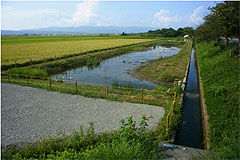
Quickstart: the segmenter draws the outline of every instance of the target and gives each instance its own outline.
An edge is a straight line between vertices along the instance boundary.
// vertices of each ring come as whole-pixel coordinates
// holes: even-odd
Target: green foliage
[[[164,37],[176,37],[181,36],[188,35],[192,36],[193,35],[194,29],[191,27],[183,27],[185,28],[180,28],[177,30],[175,30],[172,28],[165,29],[167,28],[159,29],[154,31],[150,30],[148,32],[149,35],[158,35]]]
[[[239,143],[239,89],[239,77],[240,73],[239,66],[239,56],[231,57],[229,55],[229,50],[232,48],[225,48],[224,50],[220,50],[215,46],[209,43],[198,43],[196,46],[196,50],[198,59],[200,66],[200,73],[203,83],[205,103],[206,103],[210,126],[210,131],[211,151],[219,152],[223,154],[223,159],[239,159],[239,152],[240,148]]]
[[[113,81],[112,84],[112,86],[120,88],[134,88],[133,85],[129,84],[125,85],[127,84],[119,84],[119,82],[117,81]]]
[[[24,68],[11,68],[13,69],[9,69],[8,72],[11,74],[13,74],[26,75],[31,76],[44,77],[48,77],[48,75],[46,71],[38,69]]]
[[[227,45],[228,41],[228,37],[239,37],[239,2],[235,1],[226,1],[221,3],[217,3],[216,6],[212,7],[209,8],[210,12],[209,14],[204,17],[204,22],[202,25],[198,26],[196,30],[195,35],[200,41],[203,40],[208,40],[206,41],[215,40],[220,41],[220,37],[225,37],[226,43]]]
[[[102,60],[100,60],[102,59],[98,57],[90,58],[92,57],[88,57],[86,61],[86,65],[89,67],[95,67],[99,65]]]
[[[124,119],[120,120],[121,126],[117,131],[113,131],[109,133],[102,133],[97,136],[94,132],[94,127],[92,122],[90,122],[90,126],[87,130],[85,135],[81,126],[80,131],[76,131],[69,137],[61,134],[61,138],[57,137],[52,138],[43,140],[33,145],[29,145],[22,148],[14,148],[6,150],[2,154],[2,159],[155,159],[160,156],[160,153],[157,153],[158,142],[155,137],[151,132],[146,129],[148,119],[143,115],[138,127],[136,126],[136,122],[131,118],[133,117],[128,117],[126,123]]]

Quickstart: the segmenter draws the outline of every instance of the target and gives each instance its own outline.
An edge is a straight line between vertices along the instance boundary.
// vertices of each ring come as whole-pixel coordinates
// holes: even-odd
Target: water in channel
[[[182,112],[182,122],[178,130],[175,141],[175,144],[189,147],[198,148],[202,148],[203,144],[202,124],[201,117],[201,107],[199,91],[198,80],[198,76],[196,64],[195,59],[195,51],[193,47],[192,49],[191,58],[189,71],[188,75],[186,88],[186,92],[184,96]]]
[[[126,85],[130,84],[134,87],[150,89],[154,89],[157,85],[148,81],[142,80],[132,77],[130,73],[129,73],[131,69],[140,65],[150,60],[154,60],[163,57],[172,56],[178,53],[180,49],[176,47],[171,47],[169,48],[160,46],[156,46],[146,51],[135,52],[123,55],[106,60],[101,62],[99,66],[91,68],[87,67],[82,67],[75,69],[70,70],[63,73],[52,76],[53,79],[64,79],[66,83],[72,83],[76,80],[82,82],[92,83],[97,84],[107,84],[111,85],[113,81],[114,82],[118,82],[120,84]],[[70,79],[73,81],[68,81]]]

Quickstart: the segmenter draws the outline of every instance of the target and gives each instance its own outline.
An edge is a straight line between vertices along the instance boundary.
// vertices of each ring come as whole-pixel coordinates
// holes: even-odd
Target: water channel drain
[[[175,144],[189,147],[198,148],[203,148],[203,136],[202,127],[201,110],[201,106],[199,90],[198,81],[198,76],[195,58],[195,50],[196,49],[192,48],[190,63],[189,71],[188,75],[186,88],[186,92],[183,99],[182,116],[181,120],[181,124],[177,132],[177,134],[175,140]]]

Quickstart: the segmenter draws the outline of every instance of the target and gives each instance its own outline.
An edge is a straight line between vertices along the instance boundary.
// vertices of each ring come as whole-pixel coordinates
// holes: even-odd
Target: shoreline
[[[149,81],[159,86],[163,86],[168,88],[172,88],[174,86],[174,82],[159,81],[151,78],[145,77],[147,76],[142,76],[139,71],[148,65],[152,65],[151,64],[160,60],[165,59],[169,57],[173,57],[175,55],[171,56],[165,57],[161,59],[161,58],[153,60],[150,60],[144,63],[142,63],[142,64],[131,69],[130,69],[129,73],[131,76],[140,80],[144,80]]]

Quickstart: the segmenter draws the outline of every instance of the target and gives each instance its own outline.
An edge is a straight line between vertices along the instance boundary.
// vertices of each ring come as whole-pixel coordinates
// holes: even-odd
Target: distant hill
[[[9,30],[3,30],[1,31],[2,35],[22,35],[27,33],[28,34],[35,34],[39,35],[54,34],[118,34],[123,32],[126,33],[139,33],[146,32],[149,30],[154,30],[157,28],[147,27],[124,27],[106,26],[101,26],[97,27],[91,26],[80,26],[78,27],[52,27],[35,29],[17,30],[19,31]]]

